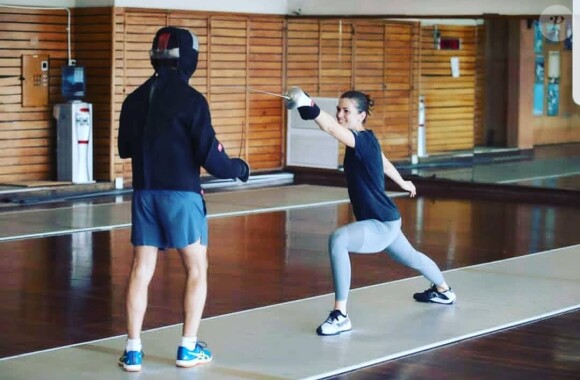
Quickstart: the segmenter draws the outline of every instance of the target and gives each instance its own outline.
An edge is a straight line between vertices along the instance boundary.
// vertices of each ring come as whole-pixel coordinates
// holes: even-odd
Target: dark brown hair
[[[351,90],[343,93],[340,98],[343,99],[343,98],[350,99],[354,100],[356,107],[359,112],[366,112],[366,116],[362,123],[365,123],[368,116],[371,116],[374,106],[374,101],[369,95],[362,92],[358,91]]]

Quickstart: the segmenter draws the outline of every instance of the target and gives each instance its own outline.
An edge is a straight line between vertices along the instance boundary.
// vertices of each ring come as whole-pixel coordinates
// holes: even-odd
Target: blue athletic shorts
[[[134,190],[132,200],[132,224],[131,241],[134,246],[154,246],[160,249],[177,248],[183,248],[198,241],[203,245],[207,246],[208,236],[208,230],[204,200],[200,194],[193,192],[162,190]]]

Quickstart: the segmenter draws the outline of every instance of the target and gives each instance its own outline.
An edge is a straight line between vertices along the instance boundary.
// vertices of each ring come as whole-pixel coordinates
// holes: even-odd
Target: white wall
[[[106,7],[113,6],[115,2],[114,0],[76,0],[76,6],[79,7]]]
[[[484,13],[497,13],[506,15],[523,14],[528,15],[535,14],[540,15],[549,5],[562,5],[572,10],[572,0],[420,0],[39,0],[0,0],[0,4],[58,7],[95,7],[106,6],[173,9],[228,12],[270,14],[333,15],[345,16],[352,15],[408,15],[412,16],[435,15],[480,15]]]
[[[572,11],[572,0],[467,0],[288,0],[288,13],[306,15],[408,15],[479,15],[485,13],[497,13],[506,15],[515,14],[522,14],[526,15],[541,14],[544,9],[551,5],[563,5]]]
[[[54,7],[97,7],[112,6],[121,7],[144,8],[174,9],[189,10],[227,12],[262,14],[274,14],[283,15],[287,13],[288,8],[288,4],[287,0],[11,0],[0,0],[0,4]]]
[[[75,6],[77,0],[1,0],[0,5],[4,6],[7,5],[21,6],[44,7],[66,7],[70,8]]]
[[[113,6],[115,0],[0,0],[0,5],[28,6],[29,7],[42,7],[59,8],[64,7],[68,8],[81,7],[102,7]]]
[[[272,14],[283,15],[287,13],[288,7],[288,0],[191,0],[115,0],[115,7],[122,7],[156,8],[207,11],[230,12],[242,13],[265,14]]]

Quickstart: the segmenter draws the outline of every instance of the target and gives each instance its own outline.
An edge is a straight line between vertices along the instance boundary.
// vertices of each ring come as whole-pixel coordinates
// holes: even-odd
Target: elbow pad
[[[301,88],[297,87],[292,87],[292,89],[288,92],[287,96],[290,98],[287,102],[288,109],[289,108],[297,107],[298,111],[300,115],[303,120],[312,120],[317,118],[320,114],[320,110],[318,106],[314,103],[313,99],[308,96]]]
[[[234,158],[233,160],[228,156],[222,144],[214,137],[213,141],[205,160],[204,167],[207,170],[213,175],[221,179],[230,178],[234,179],[239,178],[246,181],[249,176],[249,167],[243,160]]]

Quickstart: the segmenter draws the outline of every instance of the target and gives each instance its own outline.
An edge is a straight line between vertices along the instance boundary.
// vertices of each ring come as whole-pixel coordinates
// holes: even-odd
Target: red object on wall
[[[440,38],[439,43],[439,49],[442,50],[460,50],[461,46],[461,42],[459,38]]]

